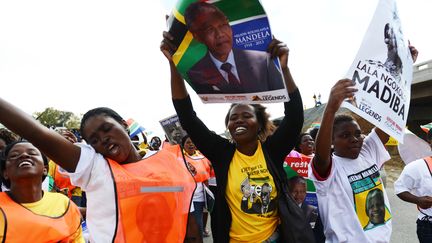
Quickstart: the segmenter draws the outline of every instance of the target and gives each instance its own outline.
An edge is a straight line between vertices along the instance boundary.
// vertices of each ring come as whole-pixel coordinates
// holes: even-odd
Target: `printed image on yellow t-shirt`
[[[275,231],[279,222],[278,212],[276,200],[278,191],[276,187],[272,176],[268,169],[261,143],[258,142],[258,148],[252,156],[243,154],[237,150],[234,155],[229,167],[226,190],[226,199],[231,212],[232,220],[229,234],[231,243],[246,242],[262,242],[269,238]]]
[[[251,214],[266,214],[273,211],[276,207],[274,199],[271,195],[273,188],[269,183],[269,177],[257,178],[251,178],[250,179],[248,175],[243,181],[240,186],[241,191],[243,195],[241,203],[241,210],[246,213]]]
[[[390,211],[385,203],[383,186],[380,178],[378,166],[374,165],[374,166],[355,174],[348,176],[354,195],[355,210],[362,228],[366,231],[374,228],[378,226],[383,225],[392,218]]]

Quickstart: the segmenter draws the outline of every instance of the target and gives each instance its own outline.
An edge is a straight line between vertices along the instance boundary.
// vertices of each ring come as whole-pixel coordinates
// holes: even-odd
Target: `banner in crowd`
[[[295,176],[300,176],[306,179],[306,195],[305,202],[310,205],[318,207],[318,205],[316,193],[316,189],[312,181],[308,176],[308,172],[309,164],[311,163],[312,157],[304,155],[293,150],[285,159],[283,166],[288,178],[291,178]]]
[[[188,134],[182,129],[179,119],[177,115],[174,115],[159,121],[171,145],[172,144],[181,144],[181,141],[183,137]]]
[[[359,91],[355,94],[354,98],[343,103],[344,106],[370,122],[399,141],[403,143],[403,132],[406,124],[410,102],[410,88],[412,80],[413,64],[407,41],[404,36],[402,31],[401,24],[395,1],[393,0],[380,0],[377,8],[361,46],[353,63],[347,74],[347,78],[352,79]]]
[[[173,54],[173,61],[182,76],[197,93],[204,103],[231,103],[235,102],[246,103],[265,103],[284,102],[289,100],[281,71],[281,66],[278,59],[272,59],[266,51],[272,39],[272,34],[267,16],[259,0],[230,0],[208,1],[179,0],[173,10],[171,15],[168,19],[168,30],[174,37],[173,44],[177,47],[177,51]]]

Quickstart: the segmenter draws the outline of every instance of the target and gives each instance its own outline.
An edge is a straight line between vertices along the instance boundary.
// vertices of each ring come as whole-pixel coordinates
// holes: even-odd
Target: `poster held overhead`
[[[271,59],[270,54],[266,51],[273,38],[270,28],[268,19],[263,8],[258,0],[249,1],[241,0],[224,0],[207,2],[201,1],[179,0],[168,20],[169,31],[174,38],[173,43],[178,48],[173,56],[173,60],[178,70],[182,76],[197,93],[204,103],[223,103],[227,102],[256,103],[265,103],[284,102],[289,100],[281,70],[280,62],[277,58]]]
[[[412,67],[413,62],[408,46],[408,42],[403,34],[400,20],[395,0],[380,0],[372,20],[355,59],[348,72],[346,77],[352,80],[358,89],[358,91],[352,99],[344,101],[342,105],[378,127],[391,136],[403,144],[403,132],[406,124],[410,102],[410,90],[413,70]]]
[[[170,144],[174,145],[177,144],[181,145],[182,138],[188,134],[182,128],[177,115],[173,115],[169,117],[162,120],[160,120],[160,123],[170,143]]]

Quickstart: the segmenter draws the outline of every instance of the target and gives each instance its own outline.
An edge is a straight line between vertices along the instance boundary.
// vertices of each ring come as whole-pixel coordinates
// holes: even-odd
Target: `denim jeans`
[[[203,236],[203,209],[205,205],[205,203],[203,202],[193,202],[194,206],[194,210],[195,209],[193,213],[195,218],[198,225],[201,236],[202,238]]]

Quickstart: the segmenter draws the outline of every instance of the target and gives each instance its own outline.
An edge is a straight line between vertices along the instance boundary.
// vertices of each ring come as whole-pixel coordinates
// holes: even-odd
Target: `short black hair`
[[[181,141],[181,147],[184,147],[184,145],[187,139],[191,137],[187,134],[187,135],[184,136]]]
[[[25,140],[18,140],[20,141],[15,141],[7,145],[0,155],[0,180],[6,188],[10,189],[10,180],[6,180],[3,176],[3,172],[6,168],[6,164],[7,156],[12,148],[17,144],[22,143],[31,143]],[[43,160],[44,166],[48,166],[48,158],[37,148],[40,152]],[[46,177],[45,173],[42,177],[42,181],[44,181]]]
[[[310,135],[310,134],[306,132],[305,133],[301,133],[298,137],[297,142],[295,146],[295,149],[296,151],[301,153],[302,152],[300,148],[300,145],[302,141],[302,138],[307,135],[311,136]]]
[[[112,118],[122,125],[125,123],[125,120],[116,112],[110,108],[106,107],[99,107],[88,111],[85,113],[81,121],[80,128],[80,130],[81,136],[85,139],[84,129],[86,121],[92,117],[100,115],[104,115]]]
[[[201,10],[205,8],[214,10],[216,13],[220,14],[226,18],[227,19],[228,19],[222,11],[218,8],[215,5],[204,2],[192,2],[186,9],[184,13],[184,17],[186,24],[187,29],[191,32],[191,28],[192,24],[196,19],[199,14],[200,14]]]
[[[294,176],[288,179],[288,183],[289,191],[292,191],[294,187],[294,185],[298,184],[302,184],[306,185],[307,183],[305,178],[301,176],[297,175],[298,176]]]
[[[0,139],[2,139],[5,143],[7,145],[19,140],[18,136],[9,130],[5,128],[0,128]]]
[[[333,127],[333,133],[335,132],[337,127],[341,124],[347,122],[356,122],[356,121],[351,115],[345,114],[339,114],[337,115],[336,115],[334,120]]]
[[[313,128],[309,131],[310,136],[314,139],[312,140],[316,140],[316,137],[318,133],[319,129],[319,127],[315,127]]]

